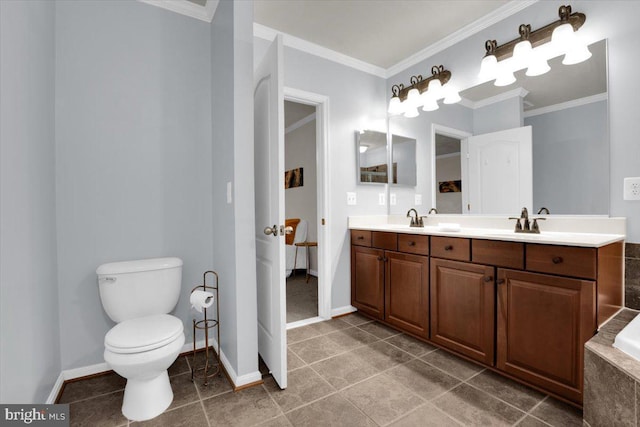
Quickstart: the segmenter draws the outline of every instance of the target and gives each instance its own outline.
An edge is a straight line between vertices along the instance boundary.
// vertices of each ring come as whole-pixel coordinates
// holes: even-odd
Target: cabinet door
[[[351,279],[352,305],[365,313],[380,319],[384,319],[384,251],[380,249],[376,249],[357,246],[351,246],[352,277]]]
[[[428,338],[429,328],[429,266],[428,257],[385,251],[386,264],[385,280],[386,284],[385,303],[385,321],[413,334]]]
[[[578,403],[582,403],[583,361],[583,345],[595,332],[595,282],[565,278],[549,275],[502,269],[498,269],[498,314],[497,367],[503,371],[554,392]]]
[[[492,365],[494,357],[494,335],[495,291],[494,268],[489,266],[431,258],[431,340],[437,343],[488,365]]]

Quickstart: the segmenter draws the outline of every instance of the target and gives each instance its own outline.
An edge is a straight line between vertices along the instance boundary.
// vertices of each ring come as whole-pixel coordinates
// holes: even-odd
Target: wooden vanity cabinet
[[[429,260],[427,256],[423,256],[396,252],[386,252],[385,289],[385,319],[388,323],[411,333],[425,338],[429,337]]]
[[[576,402],[582,403],[583,361],[583,345],[596,333],[596,285],[594,281],[505,269],[498,269],[497,278],[497,349],[496,368]]]
[[[381,320],[384,319],[384,250],[352,245],[351,252],[351,261],[352,265],[351,278],[351,293],[352,305],[361,311],[373,317]]]
[[[431,340],[437,343],[488,365],[493,365],[495,328],[494,322],[495,304],[495,292],[494,267],[463,262],[431,258],[431,279],[430,283],[431,297]]]

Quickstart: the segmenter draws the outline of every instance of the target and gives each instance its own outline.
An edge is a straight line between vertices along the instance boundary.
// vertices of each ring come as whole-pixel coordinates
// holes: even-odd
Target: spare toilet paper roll
[[[202,312],[202,309],[211,307],[214,301],[214,297],[213,293],[206,291],[196,290],[191,293],[190,298],[191,307],[198,311],[198,312]]]

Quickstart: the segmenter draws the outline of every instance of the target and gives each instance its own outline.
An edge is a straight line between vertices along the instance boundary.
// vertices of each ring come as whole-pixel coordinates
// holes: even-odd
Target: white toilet
[[[111,319],[117,323],[105,336],[105,360],[115,372],[127,379],[122,408],[123,415],[130,420],[138,421],[147,420],[159,415],[167,409],[173,400],[173,393],[170,385],[167,369],[176,359],[185,342],[182,320],[168,314],[176,306],[181,290],[182,260],[178,258],[158,258],[103,264],[97,268],[100,297],[105,311]]]

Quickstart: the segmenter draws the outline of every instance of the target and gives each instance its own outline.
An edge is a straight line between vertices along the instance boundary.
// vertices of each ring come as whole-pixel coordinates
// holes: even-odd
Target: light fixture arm
[[[398,96],[401,101],[407,100],[409,90],[416,88],[421,93],[426,91],[430,81],[437,79],[441,81],[439,82],[443,85],[449,81],[451,77],[451,72],[444,69],[443,64],[438,66],[433,66],[431,70],[432,76],[424,78],[420,75],[410,77],[410,86],[406,87],[401,84],[392,86],[392,91],[394,96]],[[400,88],[397,95],[394,89],[395,87]]]
[[[578,30],[584,23],[586,19],[586,15],[578,12],[572,13],[570,5],[560,6],[558,13],[560,19],[532,32],[530,25],[520,25],[519,31],[520,37],[498,46],[495,40],[488,40],[485,42],[486,56],[495,55],[498,61],[503,60],[512,56],[515,45],[523,40],[528,40],[534,48],[550,41],[554,29],[561,25],[568,23],[572,25],[574,31]]]

